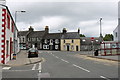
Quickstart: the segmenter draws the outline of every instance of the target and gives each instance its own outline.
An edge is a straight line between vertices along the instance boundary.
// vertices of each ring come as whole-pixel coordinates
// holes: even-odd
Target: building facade
[[[120,42],[120,2],[118,2],[118,25],[113,32],[114,37],[114,41]]]
[[[14,37],[14,35],[15,33],[13,32],[17,31],[16,26],[9,10],[7,6],[3,5],[0,5],[0,63],[6,64],[7,62],[13,58],[14,51],[16,51],[14,48],[15,44],[17,45],[15,42],[14,44],[14,39],[17,37]]]
[[[81,51],[89,51],[97,49],[100,49],[100,45],[101,39],[98,37],[80,37],[81,42],[81,46],[80,47]]]
[[[61,40],[61,46],[60,44],[61,48],[61,51],[80,51],[80,40],[79,29],[78,32],[66,32],[68,31],[64,28],[62,33]]]

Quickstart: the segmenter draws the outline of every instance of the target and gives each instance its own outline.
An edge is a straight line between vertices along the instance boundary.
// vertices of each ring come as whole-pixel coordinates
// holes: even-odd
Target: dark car
[[[38,50],[35,48],[30,48],[28,51],[28,58],[34,57],[38,57]]]

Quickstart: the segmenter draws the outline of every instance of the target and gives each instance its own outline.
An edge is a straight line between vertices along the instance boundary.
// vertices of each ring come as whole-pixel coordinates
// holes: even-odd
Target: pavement
[[[120,62],[120,55],[113,55],[107,56],[103,56],[99,54],[98,56],[94,56],[93,52],[94,53],[93,51],[81,51],[77,54],[84,55],[86,55],[88,57],[101,59],[105,60],[109,60],[116,61]]]
[[[42,58],[41,57],[35,58],[27,58],[27,51],[26,50],[22,50],[17,54],[16,59],[17,60],[11,60],[4,65],[2,66],[19,66],[33,64],[39,62],[43,61],[42,60]]]
[[[102,56],[98,55],[100,56],[87,56],[89,57],[101,59],[109,60],[116,61],[120,62],[120,57],[119,59],[120,56],[119,55],[109,56]]]

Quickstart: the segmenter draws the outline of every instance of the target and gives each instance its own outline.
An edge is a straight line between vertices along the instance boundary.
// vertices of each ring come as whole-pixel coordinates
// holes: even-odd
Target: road
[[[104,63],[101,62],[88,59],[83,59],[85,58],[79,57],[74,56],[80,53],[78,52],[70,52],[52,51],[38,51],[40,52],[39,57],[42,57],[43,59],[42,63],[38,63],[34,64],[21,66],[17,67],[12,67],[9,69],[4,69],[3,72],[3,78],[8,78],[14,80],[18,78],[22,78],[22,80],[42,80],[42,78],[47,78],[47,80],[50,78],[54,78],[52,79],[56,80],[56,78],[61,78],[66,80],[68,79],[73,80],[74,77],[74,80],[86,79],[98,80],[119,80],[114,78],[118,78],[118,65],[112,65],[108,63],[104,62]]]

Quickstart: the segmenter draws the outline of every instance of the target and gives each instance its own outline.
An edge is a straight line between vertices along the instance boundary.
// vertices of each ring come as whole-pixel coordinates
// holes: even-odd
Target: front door
[[[78,46],[76,46],[76,51],[78,51]]]
[[[67,51],[69,51],[69,45],[67,45]]]

